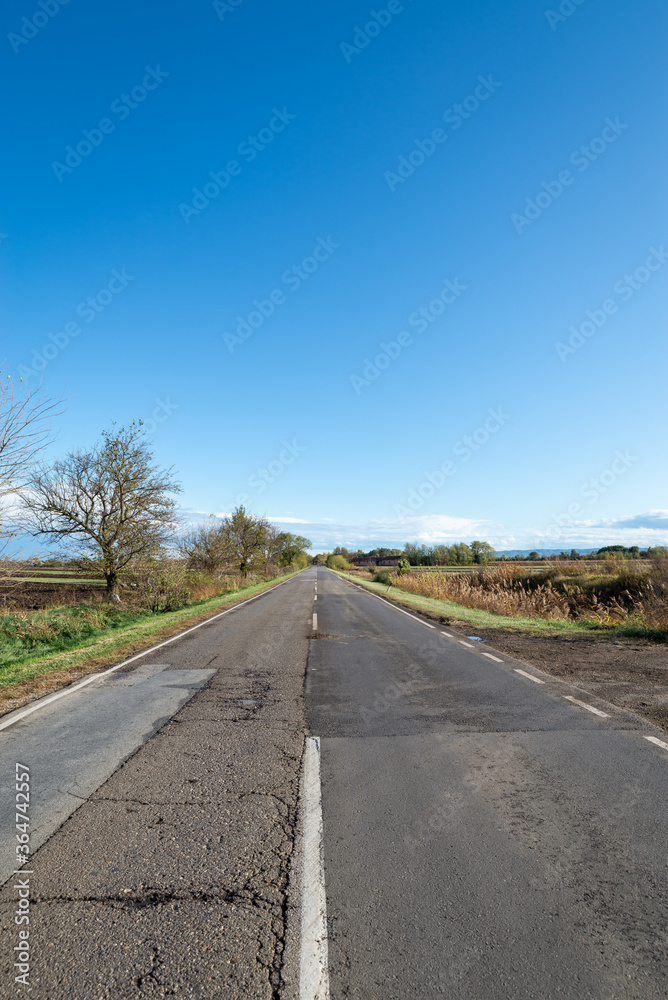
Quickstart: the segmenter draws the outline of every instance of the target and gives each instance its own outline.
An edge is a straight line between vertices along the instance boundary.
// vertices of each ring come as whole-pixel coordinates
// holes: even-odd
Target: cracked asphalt
[[[213,671],[207,683],[153,736],[149,729],[141,746],[74,811],[32,857],[30,925],[32,996],[82,1000],[172,996],[200,998],[274,998],[281,991],[287,916],[289,867],[295,844],[300,766],[305,732],[303,686],[311,622],[313,578],[308,571],[224,618],[140,660],[135,668],[151,676],[151,666],[159,666],[162,680],[173,670],[180,686],[186,671]],[[0,894],[2,933],[0,997],[17,997],[12,966],[14,960],[16,895],[11,878]],[[150,705],[151,691],[132,684],[132,668],[103,682],[109,689],[126,683],[126,705],[141,696]],[[40,713],[9,729],[19,753],[22,727],[27,737]],[[117,696],[114,704],[116,725],[123,727],[123,703]],[[40,767],[30,771],[35,795],[39,794]],[[93,709],[96,699],[89,689],[81,695]],[[13,780],[13,773],[3,777],[3,786]],[[66,713],[67,698],[58,705]]]
[[[301,891],[307,903],[320,883],[317,872],[300,885],[300,871],[318,871],[301,852],[300,776],[305,736],[319,736],[329,978],[332,1000],[429,1000],[441,996],[467,1000],[661,1000],[668,994],[668,944],[666,800],[668,753],[651,723],[501,652],[416,619],[323,569],[312,568],[220,619],[3,731],[0,752],[5,784],[13,783],[14,758],[30,766],[36,823],[45,841],[31,859],[31,996],[73,1000],[130,1000],[166,996],[245,1000],[294,1000],[298,994]],[[17,896],[12,878],[1,891],[0,1000],[21,995],[12,978]],[[68,817],[49,833],[45,812],[64,809]],[[0,826],[0,851],[14,850]]]

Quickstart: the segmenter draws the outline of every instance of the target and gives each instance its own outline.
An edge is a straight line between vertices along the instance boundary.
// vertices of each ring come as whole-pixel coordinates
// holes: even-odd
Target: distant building
[[[387,567],[396,567],[401,557],[402,556],[360,556],[358,557],[353,557],[351,561],[352,565],[358,568],[369,568],[378,566]]]

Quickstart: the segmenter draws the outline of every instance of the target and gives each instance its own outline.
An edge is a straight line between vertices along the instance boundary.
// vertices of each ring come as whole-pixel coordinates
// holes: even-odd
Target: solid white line
[[[503,660],[487,652],[481,651],[482,655],[483,655],[499,663],[504,662]]]
[[[173,642],[263,596],[290,581],[284,581],[275,586],[220,613],[128,659],[103,672],[93,674],[79,682],[37,702],[17,715],[0,723],[0,730],[7,728],[49,704],[78,690],[95,681],[107,676],[125,666]]]
[[[564,698],[596,715],[605,718],[611,717],[606,713],[571,696],[564,696]]]
[[[324,872],[320,756],[320,739],[315,737],[306,737],[302,779],[303,823],[303,853],[299,996],[300,1000],[329,1000],[328,952],[325,885]]]
[[[473,646],[473,645],[462,640],[458,640],[462,645],[468,648],[477,648]]]
[[[317,613],[313,613],[313,616],[312,627],[314,631],[317,630],[318,626],[318,618]]]
[[[664,742],[657,738],[652,736],[645,736],[644,738],[649,741],[658,746],[668,751],[668,743]]]
[[[544,684],[544,681],[519,668],[514,668],[517,673],[529,679],[538,684]]]

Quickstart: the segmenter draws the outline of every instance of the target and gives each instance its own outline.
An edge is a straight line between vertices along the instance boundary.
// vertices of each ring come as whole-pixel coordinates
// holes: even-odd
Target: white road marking
[[[316,593],[314,596],[314,601],[317,601],[318,597]]]
[[[657,738],[652,736],[645,736],[644,738],[649,741],[663,749],[668,750],[668,743],[664,742]]]
[[[482,655],[483,655],[499,663],[504,662],[501,658],[495,656],[487,652],[481,651]]]
[[[538,684],[543,684],[546,683],[542,680],[519,668],[514,668],[517,673],[529,679]]]
[[[49,704],[78,690],[95,681],[100,679],[141,658],[150,654],[163,647],[228,614],[289,582],[286,580],[281,583],[214,616],[126,660],[105,671],[91,675],[83,680],[39,701],[18,714],[0,723],[0,730],[7,728]]]
[[[320,740],[316,737],[306,737],[302,779],[303,823],[303,847],[301,929],[299,981],[299,1000],[329,1000],[328,950],[325,883],[324,874],[320,755]]]
[[[460,643],[461,644],[468,648],[475,648],[472,643],[468,643],[462,640],[458,640]]]
[[[605,713],[598,709],[571,696],[564,696],[564,698],[596,715],[600,717],[606,718],[610,717],[609,714]]]
[[[449,632],[442,631],[441,634],[451,638],[453,638],[452,634],[448,633]]]
[[[314,631],[317,630],[318,626],[318,618],[317,613],[313,612],[313,618],[312,627]]]

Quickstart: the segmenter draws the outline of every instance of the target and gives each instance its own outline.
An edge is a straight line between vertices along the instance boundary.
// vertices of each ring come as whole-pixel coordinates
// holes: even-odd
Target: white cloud
[[[308,524],[309,522],[303,519],[298,518],[294,517],[282,517],[270,516],[267,518],[270,523],[279,524],[285,523],[286,524]]]

